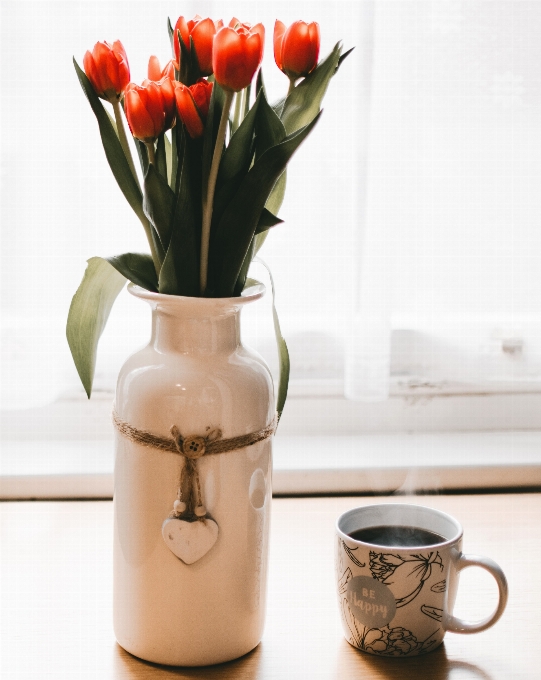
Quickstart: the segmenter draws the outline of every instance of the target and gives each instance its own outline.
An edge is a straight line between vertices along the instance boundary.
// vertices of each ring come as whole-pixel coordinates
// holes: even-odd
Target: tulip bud
[[[318,23],[314,22],[307,24],[302,21],[295,21],[287,30],[283,22],[276,20],[274,34],[274,55],[277,66],[292,80],[307,76],[317,66],[320,46],[320,32]]]
[[[127,56],[121,41],[115,41],[112,46],[106,42],[97,42],[92,52],[86,51],[83,61],[84,70],[98,96],[110,102],[120,99],[130,80],[130,74]]]
[[[264,28],[261,23],[253,27],[248,24],[242,24],[234,18],[229,27],[225,27],[219,30],[214,39],[213,62],[213,68],[216,81],[224,88],[237,93],[249,85],[263,57],[264,37]]]
[[[133,136],[142,141],[148,143],[152,142],[163,132],[172,127],[176,112],[174,86],[171,80],[167,77],[158,82],[145,80],[141,86],[130,83],[125,94],[125,112],[128,123]]]
[[[188,87],[180,83],[176,83],[175,92],[178,113],[188,132],[192,138],[197,138],[202,136],[204,131],[204,126],[208,113],[213,84],[204,79],[200,79],[193,85]]]
[[[175,80],[175,69],[178,69],[178,64],[173,60],[169,60],[162,70],[159,60],[156,56],[152,55],[149,59],[148,68],[148,79],[152,81],[157,82],[166,77],[173,81]]]
[[[216,33],[223,25],[222,19],[216,22],[209,18],[203,19],[197,14],[192,20],[188,21],[182,16],[177,20],[174,30],[174,44],[175,58],[178,64],[182,59],[178,35],[178,31],[189,54],[191,48],[190,37],[192,38],[197,58],[199,69],[202,75],[207,76],[212,74],[212,62],[213,40]]]

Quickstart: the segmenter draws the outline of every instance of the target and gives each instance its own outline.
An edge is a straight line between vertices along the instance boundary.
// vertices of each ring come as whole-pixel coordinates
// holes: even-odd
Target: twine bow
[[[221,430],[207,428],[208,433],[205,437],[194,435],[183,437],[175,424],[170,429],[172,439],[161,437],[147,431],[137,429],[121,419],[114,408],[112,415],[114,425],[118,432],[133,442],[144,446],[178,454],[184,458],[184,464],[180,470],[179,492],[186,507],[180,513],[176,512],[172,515],[194,516],[198,519],[204,519],[204,515],[200,516],[195,513],[197,508],[204,508],[197,462],[198,459],[205,455],[219,454],[241,449],[267,439],[274,434],[277,423],[276,414],[270,424],[257,431],[235,437],[223,439]]]
[[[222,431],[218,429],[210,431],[205,438],[194,434],[187,437],[182,436],[177,426],[172,426],[170,431],[178,453],[185,458],[184,465],[181,467],[178,498],[185,503],[185,508],[179,513],[175,512],[174,515],[197,516],[197,519],[203,520],[204,515],[198,517],[195,512],[197,507],[204,508],[200,479],[196,461],[205,455],[208,444],[222,438]]]

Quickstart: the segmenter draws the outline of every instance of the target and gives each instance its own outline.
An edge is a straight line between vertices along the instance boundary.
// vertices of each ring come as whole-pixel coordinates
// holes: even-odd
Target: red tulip
[[[141,86],[130,83],[125,94],[125,112],[132,135],[143,142],[152,142],[163,132],[172,127],[176,114],[174,85],[172,81],[167,77],[158,82],[145,80]]]
[[[192,20],[188,21],[182,16],[177,20],[174,30],[174,48],[176,61],[180,64],[181,54],[177,31],[179,31],[184,44],[189,52],[191,51],[190,37],[192,38],[194,45],[198,63],[201,74],[207,76],[212,74],[212,62],[213,40],[216,33],[223,25],[222,19],[216,22],[209,18],[203,19],[197,14]]]
[[[85,72],[96,92],[100,97],[108,101],[120,99],[130,80],[130,74],[127,56],[121,41],[115,41],[112,46],[106,42],[97,42],[92,52],[86,51],[83,62]]]
[[[176,83],[175,92],[178,113],[188,132],[192,138],[197,138],[202,136],[204,131],[204,126],[208,113],[213,84],[202,78],[197,81],[194,85],[188,87],[180,83]]]
[[[170,78],[171,82],[175,80],[175,69],[178,69],[178,64],[173,60],[169,60],[162,70],[159,60],[156,56],[152,55],[149,59],[148,68],[148,79],[157,82],[166,77]]]
[[[289,78],[294,80],[308,75],[317,66],[320,46],[320,32],[318,23],[314,22],[307,24],[302,21],[295,21],[287,30],[282,22],[277,20],[274,29],[274,53],[276,64]]]
[[[213,68],[216,81],[224,88],[231,91],[238,92],[248,85],[260,64],[263,56],[264,38],[264,28],[262,24],[258,24],[252,28],[250,24],[242,24],[233,18],[229,26],[219,30],[214,39],[213,62]]]

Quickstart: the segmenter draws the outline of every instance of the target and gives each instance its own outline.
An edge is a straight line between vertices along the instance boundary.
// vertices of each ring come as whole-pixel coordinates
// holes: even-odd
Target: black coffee
[[[444,537],[434,532],[422,528],[393,525],[376,526],[359,529],[350,533],[349,536],[353,539],[381,546],[396,547],[421,547],[439,544],[446,541]]]

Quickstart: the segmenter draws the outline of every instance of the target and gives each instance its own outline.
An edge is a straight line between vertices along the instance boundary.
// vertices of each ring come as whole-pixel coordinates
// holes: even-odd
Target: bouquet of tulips
[[[96,116],[106,156],[118,185],[143,226],[151,254],[133,253],[89,260],[85,276],[71,304],[67,329],[68,341],[82,382],[90,397],[97,345],[111,308],[126,279],[146,289],[170,295],[221,297],[239,296],[246,284],[249,267],[272,227],[282,222],[277,215],[285,194],[287,162],[319,120],[321,100],[333,75],[349,52],[343,54],[340,42],[324,60],[318,62],[320,41],[319,24],[297,21],[288,28],[278,20],[274,29],[274,52],[276,64],[290,80],[287,95],[272,105],[268,103],[261,71],[265,32],[262,23],[252,26],[233,18],[229,25],[196,16],[191,22],[180,16],[174,27],[168,21],[173,57],[162,69],[156,56],[149,57],[148,77],[140,86],[130,82],[128,59],[121,41],[99,43],[84,56],[83,69],[73,60],[79,81]],[[142,170],[138,176],[122,118],[126,118]],[[275,314],[275,327],[284,364],[287,352]],[[101,100],[112,104],[112,117]]]

